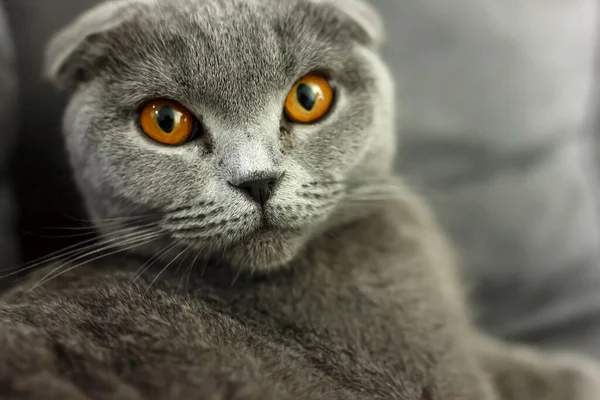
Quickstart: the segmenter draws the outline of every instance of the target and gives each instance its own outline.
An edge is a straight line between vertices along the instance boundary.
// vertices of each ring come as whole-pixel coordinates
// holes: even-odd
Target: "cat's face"
[[[371,182],[385,180],[391,176],[394,150],[392,81],[374,50],[378,26],[367,6],[354,0],[125,0],[98,7],[61,33],[49,48],[49,72],[53,79],[72,88],[73,94],[65,116],[64,130],[75,174],[93,218],[114,221],[104,225],[107,237],[115,234],[115,226],[135,226],[148,235],[123,237],[121,245],[148,251],[167,249],[214,255],[242,268],[269,269],[288,263],[312,235],[351,216],[353,193]]]

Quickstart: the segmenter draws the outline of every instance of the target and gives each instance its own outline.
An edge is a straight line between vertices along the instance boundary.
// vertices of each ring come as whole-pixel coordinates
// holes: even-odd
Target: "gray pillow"
[[[0,275],[6,268],[16,265],[16,253],[15,228],[13,223],[15,219],[8,169],[13,146],[15,128],[17,119],[16,100],[16,81],[14,61],[13,44],[9,32],[7,20],[1,3],[0,6]]]
[[[386,18],[390,37],[386,50],[398,79],[399,125],[402,129],[398,168],[428,197],[458,248],[463,274],[471,285],[477,320],[483,328],[500,336],[551,347],[566,347],[600,356],[600,226],[597,169],[589,140],[591,121],[589,102],[592,97],[598,6],[597,0],[550,2],[531,0],[474,1],[470,0],[372,0]]]

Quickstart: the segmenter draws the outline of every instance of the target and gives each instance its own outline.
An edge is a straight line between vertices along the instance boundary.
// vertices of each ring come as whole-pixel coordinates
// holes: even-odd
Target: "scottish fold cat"
[[[65,253],[66,261],[49,262],[0,301],[0,399],[236,399],[559,400],[593,400],[600,392],[600,371],[594,363],[573,356],[549,355],[484,338],[472,327],[451,252],[426,205],[393,175],[395,141],[393,81],[377,50],[384,36],[379,18],[367,3],[357,0],[115,0],[96,6],[55,36],[48,47],[46,73],[52,81],[72,94],[64,119],[64,132],[74,174],[103,241]]]

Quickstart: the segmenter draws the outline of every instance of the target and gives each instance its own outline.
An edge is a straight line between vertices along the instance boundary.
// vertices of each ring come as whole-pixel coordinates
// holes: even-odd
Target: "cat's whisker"
[[[180,211],[176,213],[171,213],[166,215],[164,219],[166,221],[174,222],[190,220],[200,220],[218,216],[218,215],[224,211],[224,207],[217,207],[211,209],[208,211],[205,210],[196,212],[192,209],[185,211]]]
[[[347,198],[352,199],[386,197],[389,199],[401,197],[405,195],[407,189],[400,185],[391,183],[384,183],[380,184],[375,184],[365,185],[353,188],[347,192]]]
[[[185,292],[188,293],[189,291],[189,282],[192,272],[201,253],[198,251],[195,256],[191,263],[187,269],[187,274],[185,288]]]
[[[377,200],[381,199],[381,201],[390,200],[399,196],[402,189],[397,183],[387,180],[379,182],[375,181],[344,180],[346,181],[323,181],[313,182],[303,185],[303,190],[297,192],[299,196],[319,200],[332,199],[333,203],[337,203],[342,196],[344,202]],[[332,185],[339,185],[339,188],[332,189]],[[325,193],[321,190],[328,190]]]
[[[84,232],[75,234],[53,235],[34,232],[27,232],[31,235],[37,237],[55,239],[61,239],[83,237],[92,235],[97,236],[99,232],[98,227],[108,229],[114,227],[123,228],[136,226],[144,220],[136,219],[125,223],[117,221],[106,225],[99,224],[95,226],[81,227],[45,227],[41,229],[45,230],[66,231],[71,231]],[[145,227],[153,224],[152,222],[144,225],[140,225],[137,227]]]
[[[83,219],[67,216],[65,217],[71,220],[77,222],[81,222],[95,224],[101,224],[107,222],[131,221],[142,219],[154,218],[160,214],[157,213],[146,214],[129,216],[118,217],[101,219]]]
[[[25,232],[25,234],[33,237],[47,239],[64,239],[79,238],[93,236],[97,236],[97,231],[93,229],[89,229],[87,233],[69,234],[47,234],[32,232],[31,231]]]
[[[225,220],[221,220],[210,222],[203,221],[183,220],[177,224],[163,224],[164,227],[168,228],[169,231],[180,233],[189,232],[196,232],[200,230],[208,231],[212,229],[217,228],[228,225],[232,223],[240,222],[241,218],[235,218],[237,219]]]
[[[140,229],[150,228],[152,225],[136,228],[130,227],[114,232],[107,238],[100,239],[98,238],[93,238],[74,245],[69,246],[64,249],[60,250],[49,255],[33,261],[9,268],[0,271],[11,271],[10,273],[0,276],[0,279],[6,278],[51,262],[58,260],[64,259],[83,252],[112,243],[127,239],[133,236],[140,234]],[[145,231],[150,232],[151,230]]]
[[[80,251],[65,259],[61,261],[61,265],[68,265],[68,264],[79,260],[91,255],[110,250],[118,245],[106,242],[103,242],[94,247],[90,246],[90,248],[85,251]],[[119,245],[126,245],[134,241],[141,240],[151,236],[157,235],[157,232],[148,231],[142,232],[136,232],[132,235],[126,235],[118,238],[119,240]]]
[[[200,274],[200,277],[203,278],[209,263],[208,257],[205,261]]]
[[[237,273],[236,274],[233,278],[231,283],[230,288],[232,288],[236,285],[235,284],[241,275],[243,268],[244,267],[240,265],[237,269],[238,269]]]
[[[160,251],[155,254],[139,268],[136,272],[132,281],[131,280],[131,285],[135,284],[144,274],[148,270],[160,259],[171,250],[176,247],[177,243],[178,242],[174,241],[167,245]]]
[[[332,191],[328,190],[326,191],[300,191],[296,192],[297,195],[303,197],[316,200],[321,200],[335,198],[340,196],[346,193],[346,190],[334,190]]]
[[[139,224],[145,220],[150,218],[145,218],[143,219],[128,220],[120,221],[116,221],[109,223],[104,224],[100,222],[96,223],[92,226],[76,227],[61,227],[55,226],[41,228],[45,230],[68,231],[86,231],[97,232],[98,228],[123,227],[134,226]]]
[[[188,258],[189,254],[187,252],[180,260],[177,267],[176,267],[174,271],[173,270],[174,275],[177,275],[180,269],[181,269],[184,262]],[[190,247],[192,246],[191,244]]]
[[[121,235],[110,240],[107,240],[73,250],[65,254],[61,254],[50,259],[39,261],[32,265],[22,268],[0,277],[0,279],[21,273],[35,268],[43,264],[47,264],[53,262],[58,261],[62,263],[67,263],[75,261],[81,258],[85,254],[96,253],[104,250],[112,248],[115,246],[114,242],[119,242],[119,244],[126,243],[130,240],[136,239],[137,237],[151,233],[154,233],[151,231],[147,231],[143,232],[135,232],[124,235]]]
[[[201,208],[215,208],[213,207],[221,208],[216,202],[212,201],[204,201],[202,202],[196,202],[192,204],[187,205],[177,204],[170,205],[164,208],[166,213],[172,213],[185,212],[196,209]]]
[[[112,231],[108,230],[108,231],[102,233],[104,237],[109,236],[115,233],[133,229],[138,230],[142,230],[152,228],[158,228],[158,223],[154,221],[152,222],[146,223],[141,225],[135,224],[131,224],[127,226],[123,226],[122,229],[116,230],[117,231]]]
[[[168,268],[182,255],[188,251],[189,251],[192,246],[190,245],[181,251],[168,263],[166,265],[155,277],[150,283],[148,286],[147,291],[148,289],[149,291],[152,286]]]
[[[29,291],[32,291],[39,287],[48,282],[72,271],[77,268],[98,260],[104,258],[130,250],[149,243],[157,238],[154,238],[149,240],[147,239],[124,248],[119,249],[112,252],[95,257],[89,260],[86,260],[73,266],[68,268],[61,272],[56,273],[56,275],[49,277],[45,277],[39,282],[34,285]]]
[[[55,268],[50,272],[48,273],[28,290],[32,291],[53,279],[57,278],[79,267],[97,260],[108,257],[112,255],[121,253],[134,248],[147,244],[160,237],[160,234],[154,232],[121,243],[127,247],[121,247],[116,250],[85,260],[65,269],[70,263],[86,258],[91,255],[112,249],[113,247],[107,247],[90,252],[76,258]]]
[[[90,228],[87,232],[83,233],[71,234],[56,234],[54,235],[46,234],[30,233],[32,236],[41,238],[52,239],[62,239],[79,238],[93,236],[93,239],[99,240],[99,236],[98,231],[94,228]]]
[[[41,264],[55,260],[64,257],[73,252],[80,251],[88,247],[81,247],[81,246],[92,242],[96,245],[99,240],[98,238],[93,238],[82,242],[72,245],[43,257],[20,265],[14,265],[16,266],[0,269],[0,272],[18,270],[14,273],[18,273],[40,265]],[[6,276],[0,276],[0,279],[4,278]]]
[[[156,0],[156,3],[158,8],[160,12],[163,17],[166,15],[163,7],[162,6],[161,2],[160,1],[162,0]]]
[[[344,201],[353,202],[384,202],[393,200],[398,198],[398,196],[383,194],[375,194],[367,195],[368,194],[361,196],[355,196],[349,197]]]
[[[347,185],[347,181],[313,181],[315,182],[310,182],[302,185],[302,188],[307,189],[318,187],[324,187],[339,186],[343,187]]]
[[[231,228],[218,232],[206,232],[197,230],[193,230],[184,232],[173,232],[172,235],[175,238],[187,241],[195,241],[206,240],[215,241],[223,238],[224,237],[231,236],[235,237],[239,234],[240,230],[239,228]]]

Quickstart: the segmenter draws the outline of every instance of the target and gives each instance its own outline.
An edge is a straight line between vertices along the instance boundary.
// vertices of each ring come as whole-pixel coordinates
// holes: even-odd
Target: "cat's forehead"
[[[184,49],[197,55],[200,63],[208,61],[217,62],[224,68],[245,64],[246,71],[262,67],[265,72],[278,67],[294,68],[297,64],[316,62],[327,55],[335,55],[337,50],[345,51],[354,42],[332,7],[328,7],[317,0],[157,0],[155,4],[150,1],[150,13],[141,15],[131,23],[129,34],[134,35],[144,32],[147,36],[138,38],[147,50],[157,50],[162,46],[163,51],[182,50],[175,55],[185,57]]]
[[[147,10],[115,32],[115,49],[120,62],[118,70],[133,87],[140,80],[149,84],[147,89],[162,93],[177,90],[187,92],[182,94],[172,93],[175,97],[198,97],[204,102],[218,103],[220,107],[232,112],[241,107],[249,110],[261,94],[266,95],[282,89],[304,74],[317,70],[336,70],[353,71],[348,59],[353,43],[330,9],[308,0],[158,0],[154,5],[151,1]]]
[[[336,8],[324,0],[150,0],[146,0],[146,6],[152,16],[151,20],[162,23],[154,26],[158,29],[165,26],[174,25],[184,25],[190,28],[195,27],[207,32],[236,35],[242,35],[265,34],[274,28],[278,29],[280,34],[294,36],[306,34],[308,29],[317,29],[323,38],[343,35],[342,22],[339,18],[340,14],[332,11]],[[149,14],[145,14],[143,18],[148,21]]]

